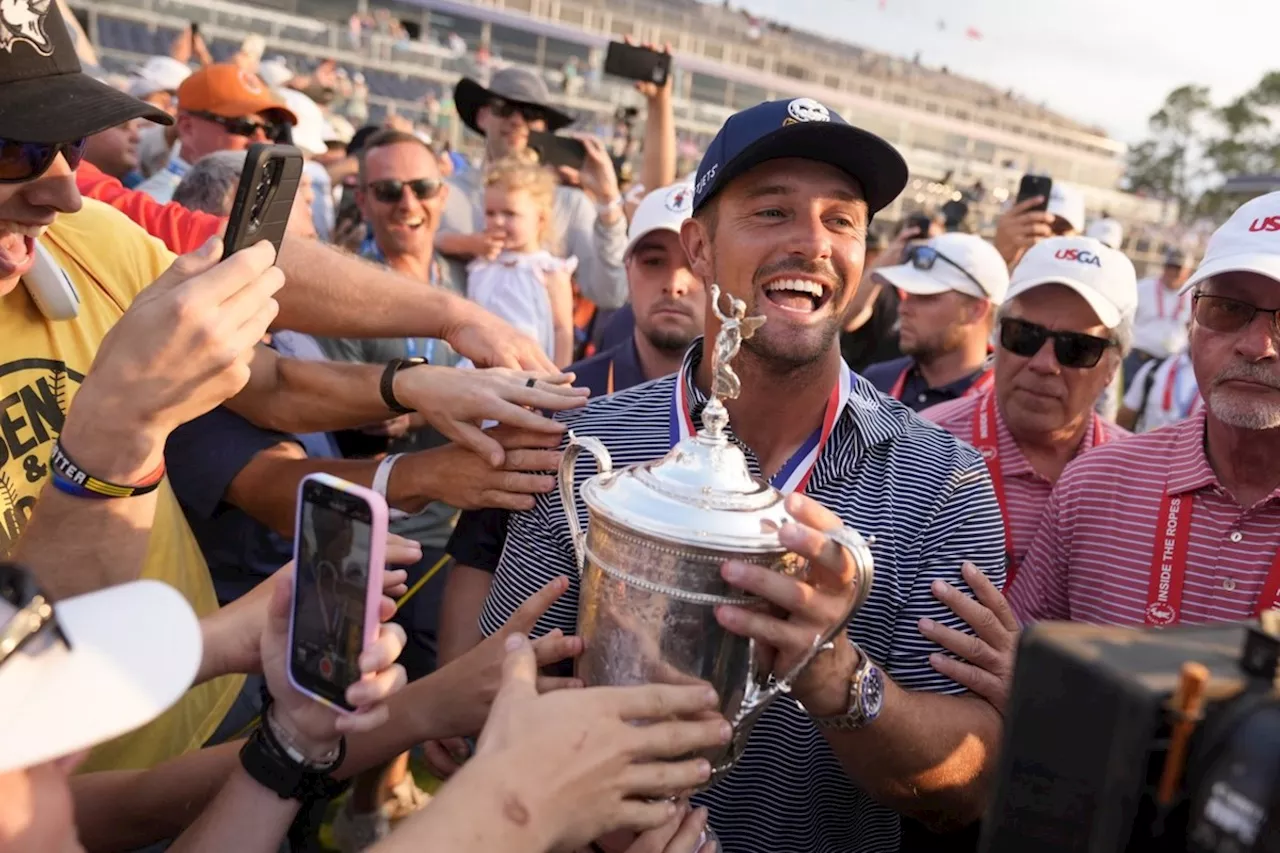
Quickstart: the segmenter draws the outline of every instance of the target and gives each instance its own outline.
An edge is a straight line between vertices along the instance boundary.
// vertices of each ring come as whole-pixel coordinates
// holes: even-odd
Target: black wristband
[[[410,414],[415,410],[403,406],[394,396],[394,377],[400,370],[430,363],[424,358],[409,358],[407,359],[394,359],[389,362],[383,372],[380,382],[380,393],[384,403],[390,410],[398,414]]]
[[[251,778],[283,799],[295,799],[305,803],[333,799],[349,787],[350,781],[335,781],[330,774],[340,766],[345,758],[346,750],[345,737],[341,741],[338,757],[331,765],[321,770],[315,770],[294,760],[272,734],[267,719],[270,708],[269,702],[263,706],[260,723],[252,732],[240,752],[240,762]]]

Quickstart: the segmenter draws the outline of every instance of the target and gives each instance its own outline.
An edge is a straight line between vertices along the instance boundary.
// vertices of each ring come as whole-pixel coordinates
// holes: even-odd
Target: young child
[[[572,363],[574,345],[572,275],[577,266],[577,258],[561,259],[548,251],[547,242],[552,222],[555,179],[550,171],[521,159],[507,159],[493,165],[485,175],[486,230],[502,239],[502,251],[494,260],[478,259],[468,266],[468,297],[537,340],[556,365],[563,368]]]

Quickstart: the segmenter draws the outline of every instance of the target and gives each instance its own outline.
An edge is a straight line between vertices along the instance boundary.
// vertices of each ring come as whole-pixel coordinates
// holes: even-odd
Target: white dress
[[[467,295],[472,300],[534,339],[551,359],[555,357],[555,333],[551,303],[544,281],[547,274],[561,270],[571,276],[577,267],[577,258],[560,259],[548,252],[520,253],[503,251],[495,260],[477,259],[468,265]]]

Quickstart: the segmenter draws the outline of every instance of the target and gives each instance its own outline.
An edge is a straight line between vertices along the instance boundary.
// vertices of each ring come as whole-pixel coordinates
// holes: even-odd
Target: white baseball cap
[[[296,76],[289,67],[285,59],[277,56],[259,63],[257,72],[260,79],[271,88],[278,89],[285,87]]]
[[[628,258],[636,244],[646,235],[657,230],[666,230],[679,233],[682,223],[691,215],[694,190],[692,183],[682,182],[660,188],[646,195],[635,210],[628,231],[628,240],[623,257]]]
[[[1049,238],[1041,241],[1027,251],[1012,273],[1006,302],[1040,285],[1057,284],[1067,286],[1084,298],[1104,326],[1113,330],[1125,319],[1132,319],[1137,306],[1136,273],[1132,263],[1124,254],[1088,237],[1071,236]]]
[[[0,663],[0,772],[34,766],[100,744],[148,723],[173,705],[190,688],[202,657],[202,641],[198,618],[182,595],[170,586],[157,580],[140,580],[54,602],[54,617],[68,643],[64,643],[50,624]],[[10,601],[0,598],[0,625],[7,625],[19,611]]]
[[[312,156],[324,155],[329,150],[325,138],[325,119],[319,106],[310,97],[299,91],[286,88],[276,92],[285,105],[297,118],[297,123],[292,127],[291,136],[294,145],[304,152]]]
[[[1111,249],[1120,249],[1123,242],[1123,226],[1116,220],[1109,218],[1103,218],[1093,221],[1086,231],[1084,235],[1098,240]]]
[[[135,98],[145,98],[158,92],[175,92],[192,72],[188,65],[168,56],[154,56],[147,59],[142,65],[132,69],[128,91]]]
[[[1225,272],[1239,271],[1254,272],[1280,282],[1280,192],[1272,192],[1245,203],[1214,233],[1208,242],[1202,261],[1183,287],[1184,291],[1207,279]]]
[[[915,261],[879,269],[874,273],[894,287],[912,295],[928,295],[954,291],[978,298],[987,299],[996,304],[1003,301],[1009,285],[1009,274],[1006,262],[995,247],[979,236],[956,232],[934,236],[917,248],[932,249],[938,256],[928,270],[918,267]]]
[[[1076,231],[1081,231],[1085,224],[1085,204],[1083,194],[1074,186],[1054,181],[1050,193],[1050,197],[1047,204],[1047,212],[1063,219]]]

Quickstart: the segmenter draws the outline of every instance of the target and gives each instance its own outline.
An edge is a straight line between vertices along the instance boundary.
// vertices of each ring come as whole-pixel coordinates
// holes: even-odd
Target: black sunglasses
[[[0,184],[22,183],[40,177],[50,168],[59,153],[63,154],[71,171],[77,169],[83,159],[87,143],[87,137],[67,143],[31,143],[0,139]]]
[[[375,199],[380,202],[388,204],[398,203],[402,199],[404,188],[408,187],[415,197],[420,201],[426,200],[438,194],[443,185],[443,181],[436,179],[423,179],[405,181],[390,179],[370,182],[367,186]]]
[[[247,138],[254,138],[258,133],[262,133],[266,139],[275,139],[279,132],[278,126],[272,123],[258,122],[245,118],[229,118],[206,112],[190,112],[191,115],[216,124],[220,126],[230,134]]]
[[[1280,308],[1272,309],[1262,308],[1237,299],[1198,292],[1193,295],[1193,316],[1196,323],[1214,332],[1229,333],[1237,332],[1248,326],[1258,314],[1270,314],[1270,326],[1272,335],[1280,335]]]
[[[1112,340],[1082,333],[1051,330],[1043,326],[1014,318],[1002,318],[999,339],[1001,347],[1019,356],[1029,358],[1035,356],[1049,339],[1053,339],[1055,356],[1060,366],[1081,369],[1095,367],[1107,349],[1116,345]]]
[[[63,644],[70,648],[71,643],[58,623],[52,599],[43,592],[27,570],[15,564],[0,562],[0,598],[16,608],[16,612],[0,629],[0,665],[36,637],[47,627],[52,627]]]
[[[959,271],[984,293],[988,292],[976,278],[956,262],[929,245],[917,245],[908,250],[906,259],[916,270],[927,271],[932,270],[936,263],[940,260]]]
[[[508,118],[515,114],[519,113],[527,123],[532,123],[546,120],[546,110],[536,105],[514,103],[499,98],[491,99],[489,104],[490,110],[500,118]]]

